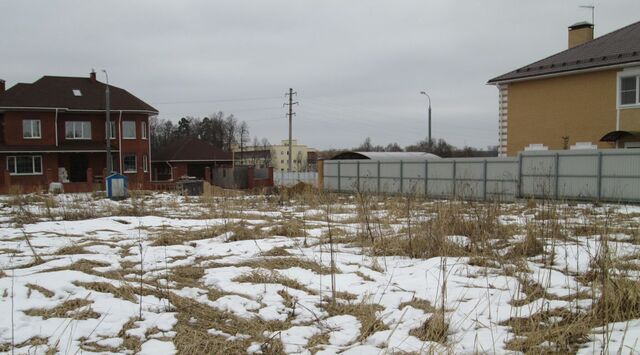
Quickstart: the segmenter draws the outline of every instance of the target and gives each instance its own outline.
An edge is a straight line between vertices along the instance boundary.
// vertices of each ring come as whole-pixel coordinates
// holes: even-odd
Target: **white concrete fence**
[[[438,198],[454,198],[485,200],[510,200],[529,197],[574,200],[597,200],[617,202],[640,202],[640,149],[609,149],[597,150],[530,151],[521,153],[517,157],[499,158],[449,158],[418,161],[328,160],[324,160],[323,188],[328,191],[345,192],[365,191],[379,193],[399,194],[412,193]]]

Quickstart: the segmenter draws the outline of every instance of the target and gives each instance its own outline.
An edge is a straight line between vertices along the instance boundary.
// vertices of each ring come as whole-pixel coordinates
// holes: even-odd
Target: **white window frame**
[[[132,139],[136,139],[137,137],[137,132],[136,121],[134,120],[124,120],[122,123],[122,138],[131,140]],[[126,130],[125,125],[128,123],[132,123],[133,125],[133,136],[127,136],[126,133],[127,133]]]
[[[145,153],[145,155],[143,155],[143,170],[145,173],[148,172],[148,157]]]
[[[92,138],[92,132],[91,121],[66,121],[65,124],[65,139],[70,140],[91,140]],[[80,126],[81,136],[76,138],[75,134],[76,130],[75,127],[78,123]],[[74,137],[69,137],[67,134],[69,125],[73,126],[72,132],[74,133]],[[88,137],[85,136],[85,123],[88,124]]]
[[[143,121],[141,121],[141,139],[147,140],[146,139],[148,138],[147,131],[147,122]]]
[[[123,165],[124,173],[137,173],[137,155],[133,153],[129,154],[127,154],[123,155]],[[127,170],[126,161],[127,158],[133,156],[134,160],[134,170]]]
[[[109,123],[112,129],[111,129],[108,127],[106,127],[105,137],[106,138],[108,137],[106,136],[110,134],[112,135],[108,138],[111,139],[115,139],[117,138],[116,134],[117,130],[117,125],[116,121],[109,121]],[[106,122],[105,121],[105,126],[106,126]]]
[[[41,131],[41,120],[37,119],[24,119],[23,122],[23,138],[26,139],[40,139],[42,138]],[[26,137],[25,125],[28,121],[31,135],[30,137]],[[37,121],[37,135],[38,136],[34,135],[34,123],[36,123]]]
[[[640,108],[640,68],[628,68],[624,70],[617,73],[617,89],[616,98],[617,108],[621,109],[630,108]],[[635,77],[636,81],[636,94],[635,103],[627,104],[622,104],[621,101],[622,97],[621,92],[621,83],[623,78]]]
[[[43,163],[41,155],[25,155],[17,156],[7,156],[6,161],[6,168],[10,173],[10,175],[14,176],[43,175]],[[26,157],[31,158],[32,162],[32,173],[17,173],[17,157]],[[39,158],[39,172],[36,172],[36,167],[35,158]],[[10,168],[9,160],[13,159],[13,165],[15,170],[13,172]]]

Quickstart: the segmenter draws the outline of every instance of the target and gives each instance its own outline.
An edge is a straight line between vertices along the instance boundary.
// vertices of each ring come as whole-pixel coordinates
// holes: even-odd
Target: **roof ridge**
[[[511,74],[525,72],[529,74],[530,70],[524,70],[536,67],[538,63],[548,61],[554,57],[563,55],[569,52],[575,52],[588,46],[593,46],[606,41],[611,37],[618,34],[631,27],[640,26],[640,20],[632,23],[581,44],[552,54],[526,65],[521,66],[506,73],[495,77],[489,80],[487,83],[492,83],[503,80],[509,80],[509,78],[501,79],[500,78],[508,76]],[[561,64],[564,66],[575,61],[575,64],[579,64],[582,60],[589,59],[595,59],[595,57],[591,57],[589,58],[579,58],[571,62],[553,61],[552,63],[544,65],[543,67],[553,68]],[[607,56],[631,53],[635,53],[635,51],[623,51],[610,54]],[[535,71],[530,75],[526,75],[522,77],[533,77],[544,74],[536,74]],[[545,68],[538,68],[539,71]],[[570,69],[563,72],[571,71]]]

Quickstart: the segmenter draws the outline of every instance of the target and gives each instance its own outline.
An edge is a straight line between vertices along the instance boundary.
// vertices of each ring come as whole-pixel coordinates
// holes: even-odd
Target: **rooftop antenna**
[[[594,27],[595,29],[595,5],[581,5],[580,8],[590,9],[591,11],[592,19],[591,23]]]

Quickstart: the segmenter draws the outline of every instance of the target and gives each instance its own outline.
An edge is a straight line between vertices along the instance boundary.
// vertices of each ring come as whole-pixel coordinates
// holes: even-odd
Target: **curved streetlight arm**
[[[428,141],[427,141],[429,149],[431,149],[431,145],[432,141],[431,136],[431,101],[430,97],[425,91],[421,91],[420,94],[425,95],[428,99]]]

